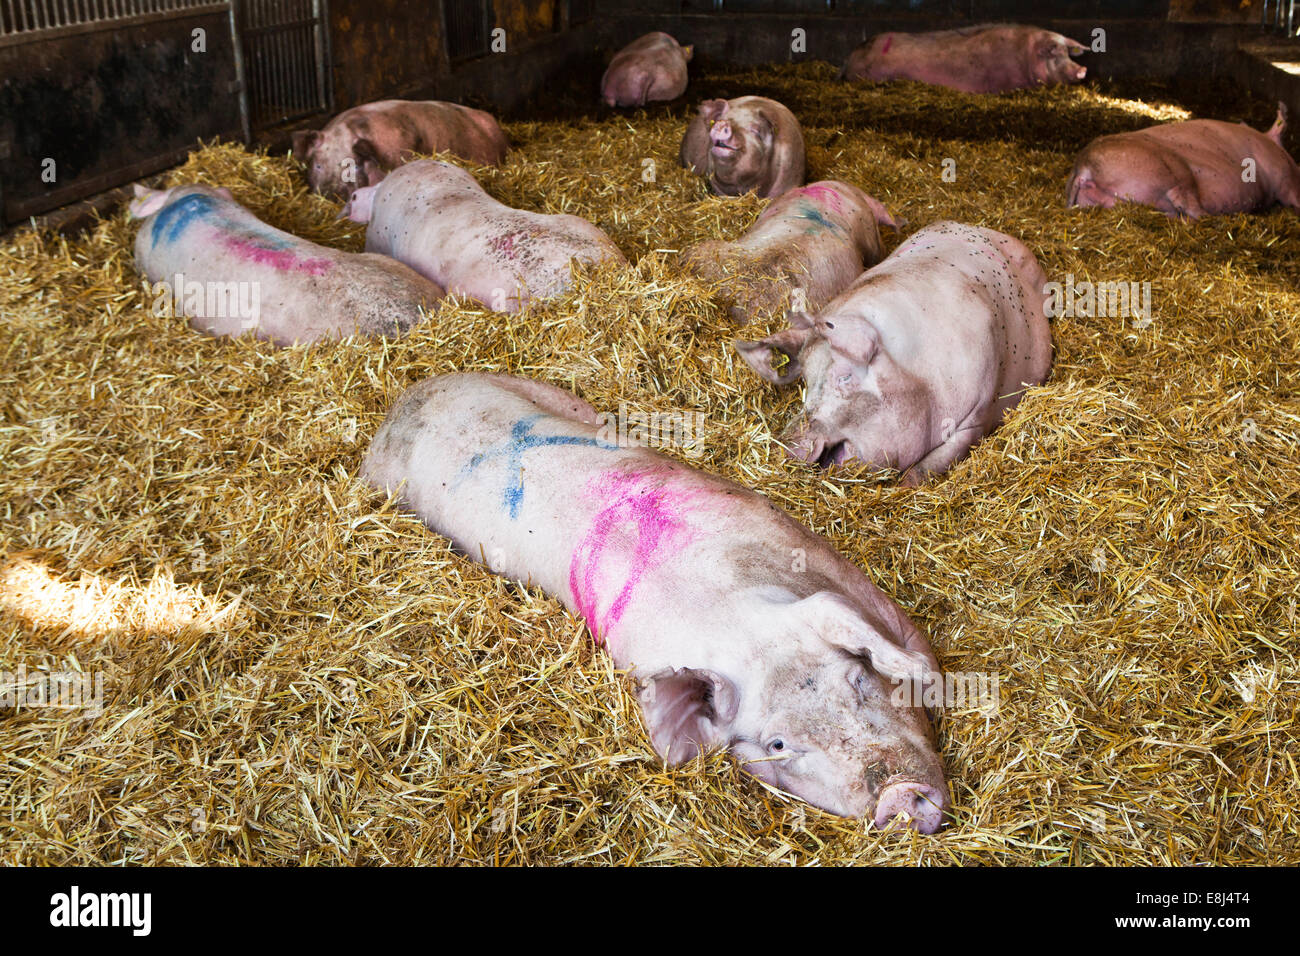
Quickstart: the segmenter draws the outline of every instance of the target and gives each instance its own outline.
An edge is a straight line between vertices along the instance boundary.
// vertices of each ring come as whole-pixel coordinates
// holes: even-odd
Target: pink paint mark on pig
[[[830,186],[816,185],[801,188],[800,192],[816,201],[824,204],[838,213],[842,211],[841,195]]]
[[[250,239],[234,236],[223,236],[224,245],[242,259],[270,266],[280,272],[299,271],[319,276],[328,272],[332,264],[329,259],[319,257],[302,259],[295,255],[291,248],[273,248]]]
[[[881,51],[882,55],[888,52],[892,45],[893,39],[893,35],[887,35],[882,46]]]
[[[672,468],[659,466],[631,473],[616,469],[602,473],[588,484],[586,495],[600,499],[604,506],[593,520],[571,558],[570,587],[577,609],[599,643],[603,643],[620,621],[645,574],[676,553],[694,537],[684,517],[696,494],[671,485]],[[602,597],[607,603],[602,613]]]
[[[493,249],[507,257],[512,259],[516,258],[515,245],[517,239],[525,235],[524,231],[518,231],[498,237],[490,242]]]

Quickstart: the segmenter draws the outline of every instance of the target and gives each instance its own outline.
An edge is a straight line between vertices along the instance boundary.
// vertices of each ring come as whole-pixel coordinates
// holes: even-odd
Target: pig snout
[[[917,782],[900,782],[888,786],[881,793],[874,813],[874,823],[879,828],[884,828],[898,816],[906,814],[908,820],[907,825],[921,833],[930,834],[937,832],[941,827],[946,800],[940,790],[932,786]]]
[[[733,142],[733,132],[729,120],[719,120],[713,124],[709,131],[712,142],[712,149],[720,151],[732,151],[737,147]]]
[[[854,450],[848,441],[840,439],[832,440],[825,431],[814,426],[797,424],[786,432],[782,439],[792,457],[824,468],[840,464],[854,456]]]

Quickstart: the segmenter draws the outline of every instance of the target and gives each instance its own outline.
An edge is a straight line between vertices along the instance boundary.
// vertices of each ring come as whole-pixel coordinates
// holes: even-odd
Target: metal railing
[[[444,35],[448,59],[453,62],[485,55],[489,52],[489,31],[492,19],[488,0],[457,0],[443,3]]]
[[[328,110],[332,100],[329,72],[328,19],[327,0],[236,0],[235,28],[239,42],[243,82],[247,95],[248,119],[253,131]]]
[[[1269,0],[1263,0],[1261,24],[1265,32],[1282,33],[1290,38],[1296,36],[1298,24],[1296,18],[1296,0],[1275,0],[1270,4]],[[1270,7],[1273,11],[1270,17]]]
[[[121,21],[184,12],[207,7],[223,7],[227,4],[210,0],[0,0],[0,37],[27,35],[43,37],[53,31],[73,27],[103,24],[103,28],[109,29],[120,25]]]

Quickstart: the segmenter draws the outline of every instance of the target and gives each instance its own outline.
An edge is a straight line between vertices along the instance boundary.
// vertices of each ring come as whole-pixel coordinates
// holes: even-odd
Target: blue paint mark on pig
[[[617,445],[594,438],[560,435],[542,436],[533,434],[534,424],[544,416],[540,413],[515,422],[511,429],[511,437],[499,445],[474,455],[462,470],[459,480],[464,480],[481,464],[502,457],[506,458],[505,467],[507,484],[502,493],[502,509],[507,511],[512,520],[517,518],[524,494],[523,475],[523,455],[528,450],[541,447],[572,446],[594,447],[606,450],[617,450]]]
[[[151,245],[156,246],[159,241],[174,242],[194,221],[208,217],[217,209],[218,201],[214,196],[197,193],[185,196],[180,199],[170,203],[156,213],[151,230]]]
[[[798,217],[813,224],[804,231],[808,234],[815,233],[819,228],[837,231],[842,231],[840,226],[824,217],[818,209],[801,201],[798,205],[799,211]]]

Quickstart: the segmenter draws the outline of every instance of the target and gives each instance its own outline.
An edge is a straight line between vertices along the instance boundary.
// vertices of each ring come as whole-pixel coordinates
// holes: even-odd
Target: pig
[[[941,221],[915,233],[879,265],[867,271],[814,317],[796,316],[789,329],[755,342],[735,343],[744,360],[763,378],[781,386],[802,377],[807,385],[803,411],[782,439],[791,456],[828,467],[853,458],[873,467],[899,469],[906,484],[914,485],[957,462],[1017,404],[1025,386],[1043,383],[1051,366],[1052,344],[1046,312],[1045,277],[1032,252],[1018,240],[988,229]],[[787,356],[790,362],[779,370],[773,364],[772,349]]]
[[[455,294],[465,295],[496,311],[517,312],[529,302],[559,296],[571,286],[571,259],[591,264],[609,261],[627,264],[621,252],[600,228],[574,215],[549,215],[515,209],[492,199],[469,173],[443,161],[423,160],[403,165],[376,186],[357,189],[343,213],[358,222],[367,223],[366,250],[392,256]]]
[[[540,587],[585,621],[594,638],[633,679],[651,743],[667,764],[677,765],[713,748],[728,748],[745,770],[769,784],[837,815],[871,818],[882,827],[903,813],[911,827],[930,834],[940,828],[949,797],[925,709],[925,688],[939,687],[938,663],[918,627],[850,561],[757,493],[617,438],[618,427],[577,396],[547,383],[498,374],[461,373],[430,378],[409,389],[390,411],[365,454],[361,474],[373,487],[390,492],[459,551],[511,579]],[[803,568],[793,571],[792,554],[801,555]]]
[[[669,101],[678,98],[685,92],[688,82],[687,63],[693,58],[693,46],[682,46],[671,35],[661,32],[653,32],[641,37],[623,48],[615,55],[601,80],[601,97],[611,107],[645,106],[649,101]]]
[[[1205,215],[1260,211],[1277,203],[1300,210],[1300,169],[1281,143],[1287,124],[1287,108],[1281,103],[1273,126],[1264,134],[1245,125],[1213,120],[1192,120],[1163,124],[1136,131],[1096,137],[1079,153],[1067,184],[1067,206],[1110,206],[1124,200],[1154,207],[1171,217],[1196,219]]]
[[[385,256],[344,252],[316,244],[267,225],[234,200],[228,189],[194,185],[152,191],[137,184],[129,215],[143,220],[134,244],[136,266],[150,281],[171,284],[171,296],[197,330],[219,336],[237,336],[248,331],[279,346],[354,335],[396,335],[424,319],[422,312],[442,299],[444,290],[407,267]]]
[[[804,182],[806,173],[805,148],[800,124],[788,108],[773,100],[756,96],[745,96],[729,100],[716,99],[703,102],[683,137],[679,157],[681,164],[706,179],[711,190],[718,195],[738,196],[752,191],[763,197],[775,197]]]
[[[912,80],[971,93],[994,93],[1059,84],[1075,84],[1085,79],[1087,69],[1069,59],[1086,51],[1086,46],[1061,34],[1030,26],[1011,24],[986,24],[964,28],[913,34],[892,32],[879,35],[853,49],[841,72],[841,79],[879,81]]]
[[[755,224],[735,242],[708,241],[686,249],[680,258],[683,270],[711,280],[728,280],[723,294],[729,299],[729,314],[736,323],[744,325],[755,315],[769,316],[787,301],[795,311],[815,311],[825,305],[863,272],[883,259],[879,223],[897,230],[899,225],[880,202],[851,184],[835,181],[823,181],[785,192],[762,212]]]
[[[446,151],[480,165],[501,165],[508,149],[508,140],[492,114],[456,104],[439,101],[384,100],[350,108],[332,119],[320,131],[300,131],[292,134],[293,156],[306,166],[307,181],[315,192],[346,200],[356,188],[376,184],[390,171],[416,155]]]

